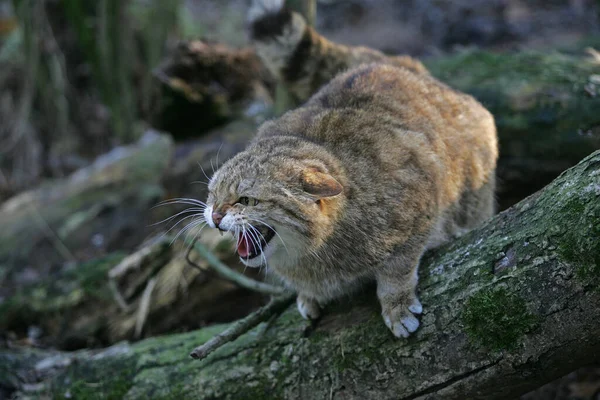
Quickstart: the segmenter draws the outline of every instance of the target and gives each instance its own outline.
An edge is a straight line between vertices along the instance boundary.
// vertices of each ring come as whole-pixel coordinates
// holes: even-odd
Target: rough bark
[[[52,358],[72,366],[54,379],[50,389],[55,396],[81,397],[91,390],[96,394],[116,394],[131,398],[167,398],[304,399],[511,399],[581,366],[600,360],[600,152],[596,152],[565,172],[546,188],[493,218],[483,226],[452,243],[426,255],[422,262],[419,291],[425,309],[421,328],[408,340],[394,340],[381,320],[374,294],[367,290],[349,302],[345,300],[326,309],[324,317],[314,327],[302,320],[294,309],[288,310],[275,322],[261,326],[222,348],[201,363],[188,358],[188,351],[224,328],[214,327],[184,334],[146,340],[133,345],[124,344],[91,357],[88,352]],[[51,361],[37,362],[34,372],[24,375],[14,353],[2,356],[13,361],[12,367],[3,373],[5,381],[20,376],[44,375],[53,366]],[[25,365],[33,365],[31,353],[26,353]]]

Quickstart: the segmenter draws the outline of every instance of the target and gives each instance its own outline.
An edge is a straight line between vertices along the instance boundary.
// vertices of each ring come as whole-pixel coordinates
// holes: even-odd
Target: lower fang
[[[223,231],[219,230],[220,235],[223,236]]]

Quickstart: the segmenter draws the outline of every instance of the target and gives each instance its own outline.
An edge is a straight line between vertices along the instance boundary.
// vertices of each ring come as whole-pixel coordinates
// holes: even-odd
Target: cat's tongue
[[[246,234],[242,234],[238,236],[237,245],[237,251],[239,256],[243,258],[249,257],[248,256],[250,252],[248,248],[249,243],[249,239],[247,238]]]

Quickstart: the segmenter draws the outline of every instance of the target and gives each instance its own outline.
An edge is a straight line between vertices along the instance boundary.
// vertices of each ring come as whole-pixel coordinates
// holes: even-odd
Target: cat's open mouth
[[[270,241],[275,235],[275,231],[267,227],[263,227],[262,229],[248,230],[238,236],[237,243],[237,249],[238,255],[242,258],[249,260],[261,255],[264,249]]]

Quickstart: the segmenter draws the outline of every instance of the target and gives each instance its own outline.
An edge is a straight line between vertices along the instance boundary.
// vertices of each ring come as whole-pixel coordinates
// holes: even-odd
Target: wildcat
[[[205,219],[211,227],[230,232],[237,238],[237,250],[242,262],[251,267],[267,266],[285,284],[298,292],[297,307],[304,318],[318,318],[323,303],[351,292],[365,281],[375,280],[384,322],[396,337],[407,337],[418,328],[422,307],[416,295],[418,265],[423,252],[478,225],[493,214],[497,139],[493,116],[472,97],[454,90],[433,78],[419,62],[408,57],[387,57],[373,50],[340,46],[327,41],[306,25],[300,15],[283,9],[280,2],[263,0],[251,14],[253,39],[266,65],[302,99],[324,84],[305,104],[275,120],[264,123],[249,146],[218,169],[210,180]]]

